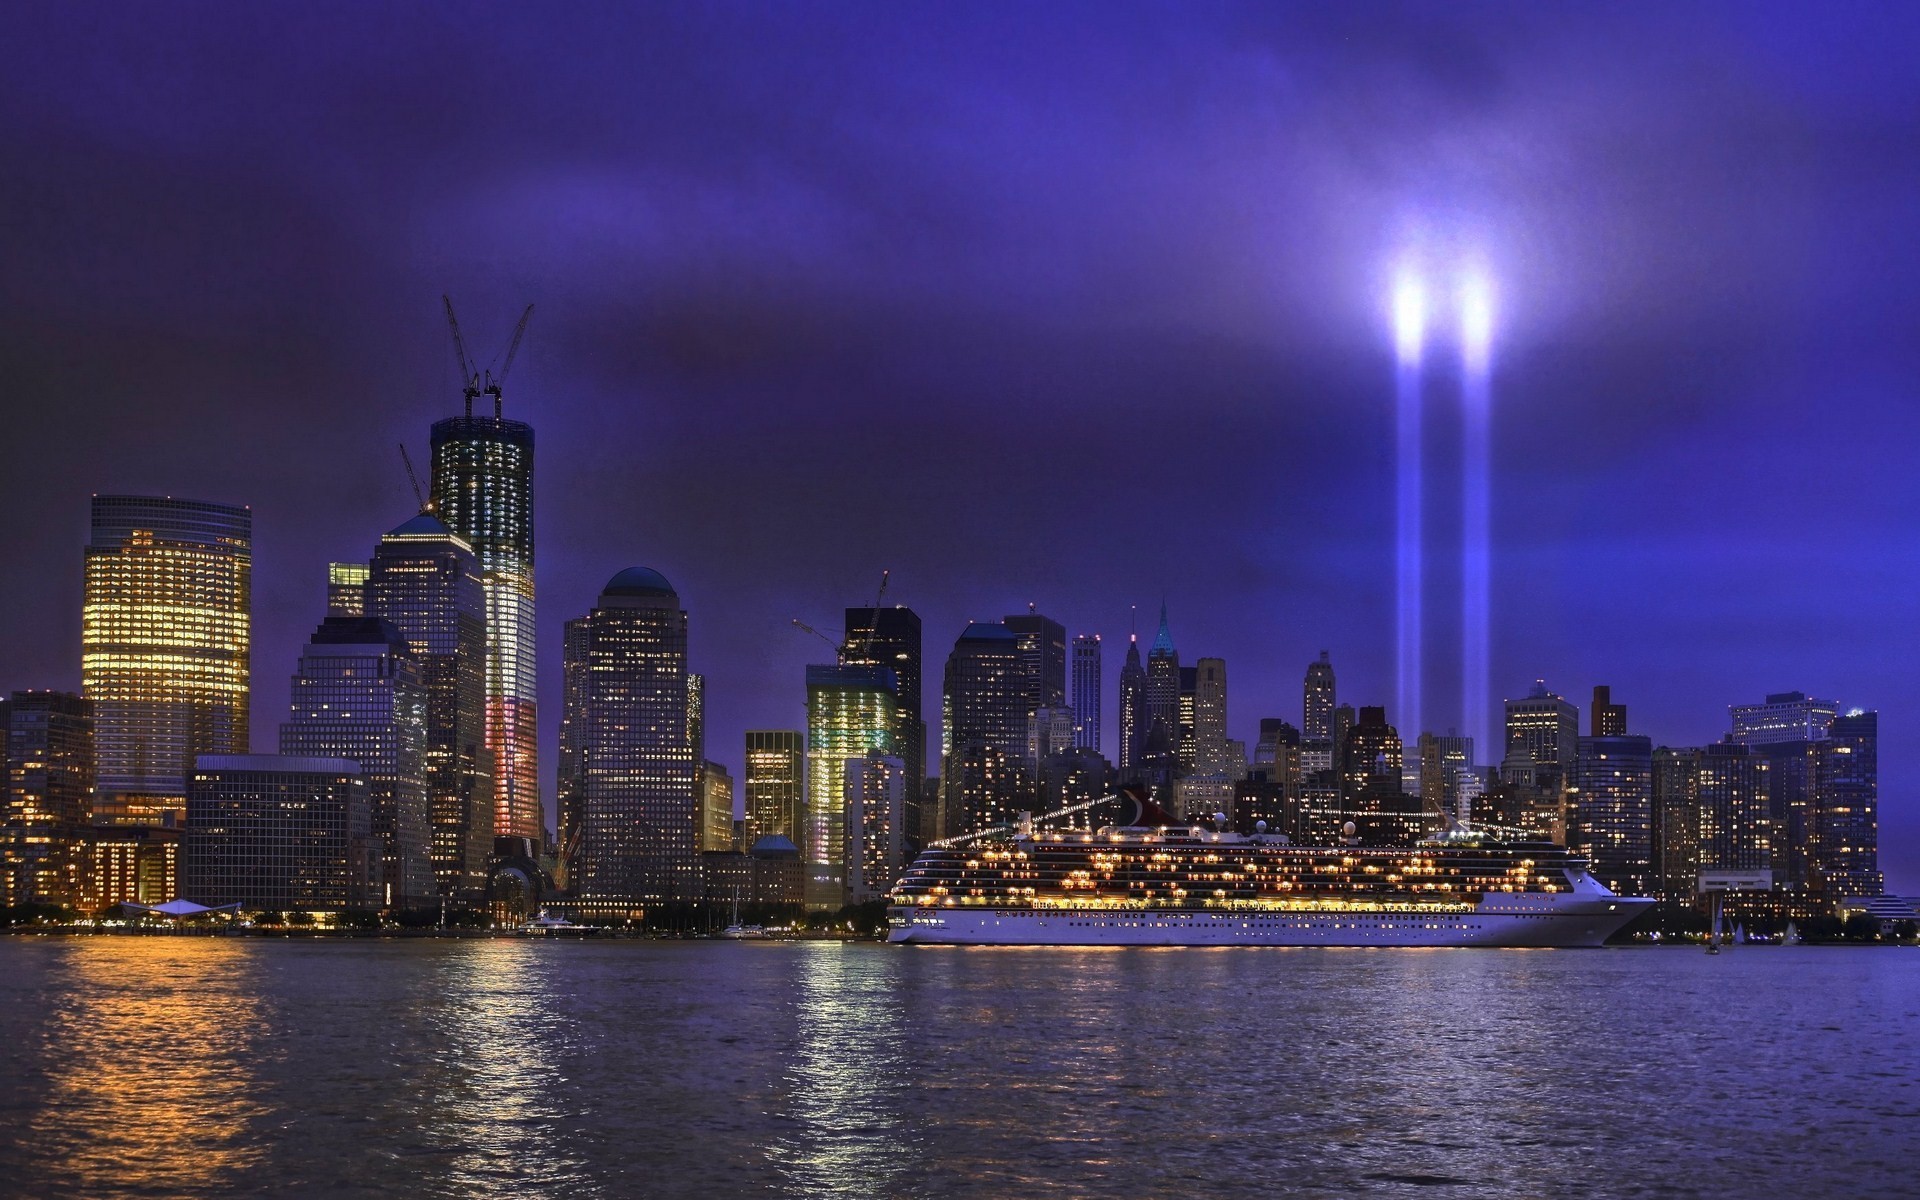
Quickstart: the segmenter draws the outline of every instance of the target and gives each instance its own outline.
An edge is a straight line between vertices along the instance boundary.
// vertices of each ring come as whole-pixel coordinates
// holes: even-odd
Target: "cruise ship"
[[[1283,836],[1143,822],[1097,830],[1039,831],[1028,820],[1018,829],[930,848],[917,858],[891,893],[889,941],[912,944],[1029,945],[1496,947],[1596,947],[1655,901],[1615,894],[1588,873],[1586,860],[1551,842],[1509,840],[1458,828],[1408,847],[1295,846]],[[1143,812],[1166,816],[1136,799]]]

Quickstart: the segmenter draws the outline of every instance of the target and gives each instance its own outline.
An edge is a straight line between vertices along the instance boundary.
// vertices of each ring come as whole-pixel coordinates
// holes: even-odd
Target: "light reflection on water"
[[[1920,1196],[1920,952],[1747,948],[1714,959],[1689,951],[959,950],[854,945],[0,938],[0,1195],[119,1197],[334,1196],[822,1196],[873,1197],[1407,1195]]]

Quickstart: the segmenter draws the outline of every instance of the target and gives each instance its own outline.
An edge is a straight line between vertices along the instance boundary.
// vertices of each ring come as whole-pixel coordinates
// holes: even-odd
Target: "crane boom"
[[[421,513],[429,512],[431,508],[422,491],[421,486],[405,444],[400,442],[399,449],[410,485]]]
[[[499,375],[494,382],[496,387],[503,385],[512,366],[534,308],[534,304],[529,304],[516,326]]]
[[[790,623],[797,628],[813,635],[824,641],[838,652],[841,645],[822,632],[797,618],[793,618]]]
[[[461,372],[461,383],[466,406],[466,416],[471,417],[472,403],[479,393],[479,380],[478,373],[467,353],[450,297],[443,293],[443,301]]]

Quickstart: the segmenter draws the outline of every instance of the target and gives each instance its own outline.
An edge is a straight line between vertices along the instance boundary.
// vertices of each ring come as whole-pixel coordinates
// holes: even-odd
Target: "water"
[[[1542,951],[1037,949],[979,950],[822,944],[301,941],[177,938],[0,938],[0,1193],[28,1196],[583,1196],[1102,1197],[1331,1195],[1696,1197],[1920,1195],[1920,950],[1742,947],[1714,958],[1693,950]]]

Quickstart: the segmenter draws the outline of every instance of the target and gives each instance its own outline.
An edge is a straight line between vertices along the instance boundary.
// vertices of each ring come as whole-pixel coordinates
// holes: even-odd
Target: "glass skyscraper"
[[[389,622],[407,640],[427,693],[425,765],[432,828],[430,855],[439,889],[446,892],[474,894],[483,888],[493,833],[494,760],[486,741],[486,676],[485,597],[478,562],[470,547],[433,514],[421,513],[381,538],[363,585],[368,614]]]
[[[166,497],[95,496],[92,501],[90,541],[86,548],[82,632],[82,690],[94,707],[97,772],[96,822],[149,825],[184,809],[188,781],[196,755],[245,753],[249,747],[251,516],[248,508]]]
[[[1031,801],[1029,782],[1025,774],[1030,688],[1028,661],[1014,632],[1001,623],[970,623],[958,639],[946,663],[943,700],[943,782],[946,792],[945,833],[949,836],[972,832],[1010,820]]]
[[[180,871],[180,893],[186,898],[210,905],[237,903],[246,908],[276,911],[334,911],[377,904],[381,899],[372,882],[380,850],[371,832],[368,787],[355,762],[341,758],[268,755],[201,756],[192,777]]]
[[[772,835],[783,836],[798,846],[804,838],[806,735],[799,730],[748,730],[745,734],[745,767],[742,781],[745,795],[746,831],[745,844],[751,846],[761,838]]]
[[[437,896],[430,853],[432,823],[426,769],[428,693],[406,639],[393,625],[376,617],[329,617],[318,627],[302,654],[293,681],[290,719],[280,728],[279,749],[286,756],[352,760],[367,783],[373,836],[377,845],[379,903],[423,907]]]
[[[910,608],[898,605],[876,609],[871,607],[845,609],[845,638],[839,661],[845,665],[869,665],[887,668],[895,674],[897,719],[893,751],[906,765],[907,838],[916,843],[922,838],[927,808],[934,807],[923,794],[926,771],[926,732],[923,689],[923,640],[921,618]]]
[[[485,598],[487,643],[487,744],[495,756],[494,833],[539,841],[545,824],[538,781],[535,648],[533,468],[534,434],[530,425],[500,417],[473,416],[470,395],[466,415],[438,421],[432,428],[432,512],[470,547],[478,559]]]
[[[807,904],[817,906],[837,906],[845,902],[846,869],[846,763],[873,753],[892,755],[897,722],[896,675],[887,667],[860,665],[809,665],[806,670],[808,725],[808,796],[803,853],[808,869]]]
[[[570,825],[561,831],[569,888],[583,913],[625,917],[652,904],[696,901],[701,897],[699,772],[689,737],[688,617],[669,581],[649,568],[629,568],[610,579],[589,615],[567,623],[564,740],[576,791],[565,807]]]

